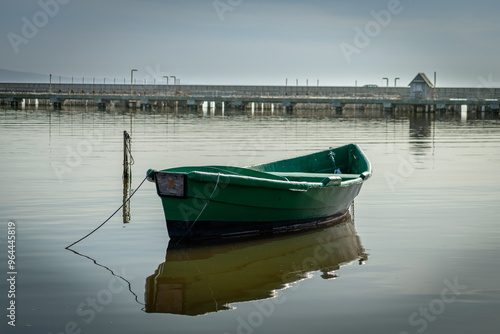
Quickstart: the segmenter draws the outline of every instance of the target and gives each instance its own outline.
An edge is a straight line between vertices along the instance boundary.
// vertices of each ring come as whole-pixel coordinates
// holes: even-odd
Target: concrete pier
[[[311,87],[263,86],[226,86],[204,85],[176,85],[175,90],[166,85],[133,85],[134,95],[130,94],[130,85],[110,84],[106,85],[90,84],[58,84],[54,85],[42,84],[0,83],[0,101],[15,106],[22,104],[49,103],[56,108],[75,104],[94,105],[102,109],[114,104],[122,104],[132,108],[144,108],[163,107],[172,108],[188,106],[193,109],[199,109],[205,102],[213,104],[216,109],[239,109],[244,110],[250,108],[254,111],[283,108],[290,112],[296,109],[333,109],[340,114],[346,106],[355,106],[359,110],[369,109],[374,106],[390,112],[410,108],[418,112],[429,112],[451,110],[460,110],[463,104],[476,110],[499,112],[500,102],[500,88],[436,88],[436,98],[410,98],[410,87]]]

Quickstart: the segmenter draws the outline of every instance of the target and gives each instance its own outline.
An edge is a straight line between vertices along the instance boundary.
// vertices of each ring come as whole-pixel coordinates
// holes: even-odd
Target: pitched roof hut
[[[433,99],[433,90],[434,86],[428,78],[424,73],[419,73],[411,82],[409,85],[410,87],[410,99]]]

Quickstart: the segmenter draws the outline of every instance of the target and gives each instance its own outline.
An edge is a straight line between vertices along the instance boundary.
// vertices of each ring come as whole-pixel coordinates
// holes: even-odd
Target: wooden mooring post
[[[124,152],[123,163],[123,223],[125,224],[129,223],[131,219],[130,208],[130,204],[129,197],[131,193],[131,183],[132,179],[131,166],[134,162],[131,152],[131,138],[127,131],[124,131],[123,136],[123,148]]]
[[[131,140],[130,136],[127,131],[124,131],[123,149],[124,153],[123,168],[123,177],[124,179],[128,179],[131,175],[130,170],[129,156],[131,151],[130,144]]]

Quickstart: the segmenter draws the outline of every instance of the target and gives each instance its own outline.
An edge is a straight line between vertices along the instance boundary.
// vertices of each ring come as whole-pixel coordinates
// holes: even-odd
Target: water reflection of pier
[[[337,277],[336,271],[344,264],[357,260],[361,263],[366,260],[367,256],[356,233],[351,216],[347,215],[344,221],[330,228],[308,233],[267,239],[258,239],[250,241],[192,247],[169,244],[165,262],[160,264],[154,274],[146,278],[146,312],[155,313],[167,313],[189,315],[199,315],[231,309],[233,303],[265,299],[276,296],[276,291],[284,288],[288,285],[307,278],[313,272],[322,272],[321,277],[325,279]]]
[[[433,136],[434,131],[433,126],[435,123],[435,118],[433,114],[412,113],[408,115],[409,121],[409,135],[411,139],[409,143],[414,155],[425,155],[427,151],[431,150],[433,146],[433,142],[429,139]]]

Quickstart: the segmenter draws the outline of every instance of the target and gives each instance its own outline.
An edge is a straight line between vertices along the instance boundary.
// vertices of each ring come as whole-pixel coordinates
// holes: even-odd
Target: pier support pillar
[[[416,112],[426,112],[426,105],[413,105],[413,111]]]
[[[232,107],[236,109],[244,109],[244,105],[242,101],[240,100],[234,100],[232,104]]]
[[[17,107],[21,105],[22,103],[22,99],[14,98],[7,98],[6,101],[8,103],[10,103],[11,107]]]
[[[138,108],[140,105],[140,101],[134,100],[130,100],[126,101],[126,107],[129,108]]]
[[[388,102],[384,102],[382,106],[383,110],[383,111],[390,112],[394,111],[394,108],[392,103]]]
[[[296,105],[297,104],[292,102],[286,101],[285,100],[282,104],[282,105],[285,109],[287,113],[289,113],[293,112]]]
[[[233,109],[244,110],[245,108],[249,103],[244,103],[243,101],[239,100],[231,100],[233,101],[229,101],[225,102],[225,109]]]
[[[65,100],[55,97],[51,97],[50,99],[50,103],[53,105],[54,109],[60,109]]]
[[[187,107],[190,109],[196,110],[201,109],[202,105],[203,105],[203,101],[198,101],[189,99],[188,101],[187,99]]]
[[[272,110],[274,108],[272,103],[263,103],[263,110]]]
[[[165,101],[164,104],[166,107],[171,108],[176,108],[177,106],[177,101]]]
[[[343,109],[345,105],[339,102],[334,102],[331,104],[333,108],[335,108],[336,113],[338,114],[342,114],[343,110]]]
[[[438,103],[437,105],[436,103],[435,109],[436,111],[443,112],[445,111],[447,106],[446,105],[445,103]]]
[[[106,105],[112,103],[109,100],[97,99],[93,101],[96,103],[99,110],[104,110],[106,109]]]
[[[152,105],[149,99],[145,98],[141,99],[140,102],[141,107],[142,107],[146,109],[151,109],[152,107]]]

